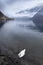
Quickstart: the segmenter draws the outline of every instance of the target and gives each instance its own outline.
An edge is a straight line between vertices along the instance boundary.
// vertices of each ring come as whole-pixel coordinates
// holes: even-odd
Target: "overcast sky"
[[[13,15],[18,11],[23,10],[28,8],[29,9],[36,6],[41,3],[43,3],[43,0],[0,0],[0,9],[2,10],[3,8],[3,12],[6,12],[4,13],[11,15],[9,14]],[[12,12],[12,13],[11,14],[11,12]]]

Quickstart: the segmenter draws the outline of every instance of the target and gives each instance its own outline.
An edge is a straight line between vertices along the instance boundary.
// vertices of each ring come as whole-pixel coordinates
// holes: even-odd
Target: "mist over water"
[[[33,22],[31,20],[23,22],[24,21],[20,21],[14,20],[16,21],[9,21],[3,25],[3,26],[0,30],[0,40],[5,41],[3,42],[9,41],[7,42],[11,41],[10,42],[14,39],[19,38],[17,37],[24,38],[24,36],[27,40],[30,36],[32,39],[32,37],[35,38],[34,37],[39,39],[42,40],[43,40],[43,33],[40,32],[38,28],[37,30],[37,28]],[[24,41],[25,41],[25,40],[24,39]],[[38,44],[39,44],[39,43],[38,42]],[[34,40],[34,39],[33,39],[33,40]]]
[[[3,25],[3,26],[0,30],[0,35],[3,35],[1,36],[3,39],[6,38],[4,39],[8,38],[9,39],[13,37],[13,35],[17,35],[15,34],[20,35],[26,33],[30,33],[28,32],[32,33],[36,32],[35,31],[34,27],[35,28],[36,27],[36,31],[38,31],[37,28],[34,23],[30,20],[31,21],[24,21],[26,22],[20,21],[14,20],[16,21],[9,21]],[[33,26],[33,30],[31,29]],[[31,32],[31,31],[32,31],[33,32]]]
[[[10,48],[11,49],[13,49],[14,53],[15,51],[17,55],[19,51],[20,52],[22,49],[26,49],[26,62],[29,57],[33,58],[36,57],[37,59],[41,58],[42,62],[43,62],[42,58],[43,60],[43,33],[39,31],[39,30],[35,24],[34,24],[32,20],[24,21],[19,21],[15,20],[13,21],[6,21],[8,22],[4,24],[0,30],[0,43],[4,44]],[[31,53],[30,54],[30,52],[31,52]],[[29,55],[30,55],[31,56],[29,56]]]
[[[0,30],[0,42],[4,43],[5,44],[10,48],[11,48],[17,53],[19,48],[19,50],[21,50],[25,48],[26,49],[31,49],[32,53],[32,55],[35,55],[35,58],[37,56],[41,58],[43,58],[42,55],[43,57],[43,33],[39,32],[40,31],[36,28],[33,27],[37,27],[35,25],[31,20],[27,21],[27,24],[25,20],[25,22],[21,21],[13,20],[15,21],[9,21],[3,25],[3,26]],[[31,27],[32,25],[33,29]],[[28,50],[27,51],[28,53]],[[42,51],[42,52],[41,53],[41,51]],[[28,55],[27,54],[27,56],[28,56]]]

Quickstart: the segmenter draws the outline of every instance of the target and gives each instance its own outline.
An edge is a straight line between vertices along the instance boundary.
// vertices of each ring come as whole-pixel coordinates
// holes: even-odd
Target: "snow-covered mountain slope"
[[[24,10],[22,10],[16,13],[18,16],[24,16],[33,17],[43,6],[43,5],[38,6],[40,5],[33,7],[35,8],[28,9],[28,8]]]

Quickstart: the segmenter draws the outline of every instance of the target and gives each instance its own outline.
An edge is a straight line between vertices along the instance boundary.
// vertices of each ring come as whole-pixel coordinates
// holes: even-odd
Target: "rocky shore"
[[[29,56],[28,60],[26,57],[26,54],[23,58],[19,58],[16,52],[15,54],[12,49],[9,49],[6,45],[2,44],[0,44],[0,65],[42,65],[40,61],[36,58]]]

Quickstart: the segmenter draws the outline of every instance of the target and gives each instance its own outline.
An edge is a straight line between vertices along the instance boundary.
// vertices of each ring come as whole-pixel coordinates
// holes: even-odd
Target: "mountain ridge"
[[[28,9],[22,10],[16,13],[17,14],[21,14],[27,12],[27,13],[31,12],[35,12],[39,11],[40,8],[43,7],[43,5],[39,5],[41,6],[36,6],[30,9],[26,8]]]

